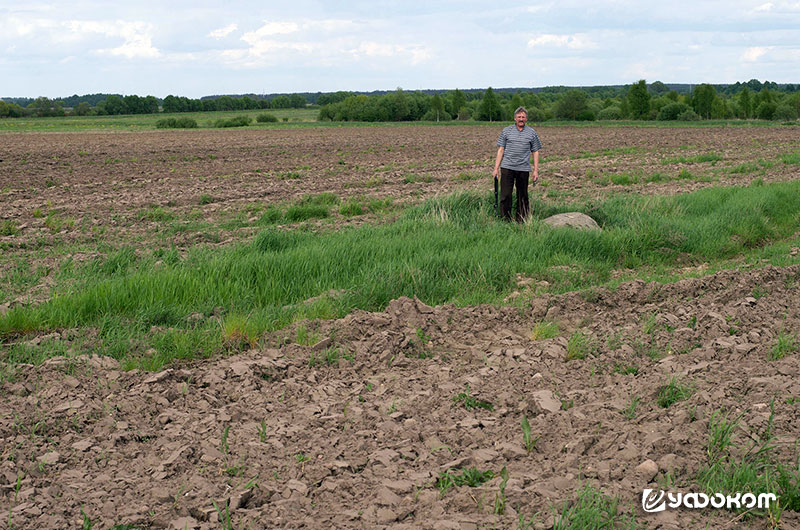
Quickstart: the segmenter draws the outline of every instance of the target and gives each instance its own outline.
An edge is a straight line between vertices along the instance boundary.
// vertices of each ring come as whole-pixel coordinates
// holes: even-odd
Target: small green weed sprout
[[[229,425],[224,428],[221,440],[220,446],[220,450],[223,454],[227,455],[229,450],[228,437],[229,437],[230,425]]]
[[[523,439],[524,445],[528,453],[532,452],[535,448],[536,444],[541,437],[532,438],[531,431],[531,427],[529,421],[526,416],[523,415],[521,422],[521,426],[523,434]]]
[[[481,471],[474,467],[469,468],[461,468],[461,473],[457,474],[459,470],[453,468],[440,473],[435,485],[439,489],[441,498],[445,495],[450,488],[465,485],[472,487],[476,487],[494,478],[495,474],[491,470]]]
[[[631,395],[628,406],[620,412],[628,419],[633,420],[636,416],[636,409],[639,403],[640,399],[639,395]]]
[[[506,500],[505,490],[507,483],[509,479],[509,474],[505,465],[499,474],[502,480],[499,486],[499,493],[496,495],[495,500],[494,513],[497,515],[503,515],[505,512],[506,504]]]
[[[266,420],[262,419],[260,424],[258,428],[259,441],[262,443],[266,443],[267,433],[267,427]]]
[[[462,392],[453,397],[452,400],[455,403],[462,403],[465,409],[468,410],[479,408],[491,411],[493,410],[493,404],[487,401],[478,399],[472,396],[469,384],[467,383],[465,392]]]

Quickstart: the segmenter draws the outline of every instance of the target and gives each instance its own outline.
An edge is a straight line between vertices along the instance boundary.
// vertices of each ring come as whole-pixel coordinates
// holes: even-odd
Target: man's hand
[[[498,168],[494,168],[493,173],[492,171],[492,176],[497,179],[499,172]]]
[[[534,183],[537,183],[539,178],[538,173],[538,169],[536,168],[534,168],[532,173],[533,177],[532,179]]]

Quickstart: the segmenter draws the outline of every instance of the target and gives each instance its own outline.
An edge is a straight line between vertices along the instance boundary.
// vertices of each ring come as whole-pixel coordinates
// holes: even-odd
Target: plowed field
[[[3,368],[14,377],[0,378],[0,504],[3,524],[13,528],[312,528],[554,528],[565,505],[596,492],[619,501],[619,514],[636,518],[631,528],[772,528],[769,518],[720,509],[667,509],[654,515],[641,510],[643,489],[704,492],[696,478],[711,459],[710,430],[723,416],[732,422],[733,461],[771,440],[770,455],[797,471],[797,440],[800,433],[800,356],[787,346],[784,358],[769,360],[800,328],[800,268],[769,266],[659,284],[633,280],[611,290],[532,297],[525,307],[431,307],[418,299],[398,298],[382,312],[357,311],[339,320],[302,322],[268,336],[259,347],[224,359],[191,362],[156,373],[123,370],[113,358],[80,356]],[[13,229],[2,235],[4,268],[22,258],[54,272],[66,256],[78,261],[104,252],[96,243],[187,247],[197,243],[221,245],[255,233],[247,205],[296,200],[307,193],[385,199],[402,204],[461,189],[489,190],[498,127],[450,126],[117,133],[5,134],[0,137],[0,220]],[[603,198],[612,193],[675,194],[706,187],[797,179],[799,166],[782,158],[798,150],[797,131],[786,127],[667,128],[536,127],[543,142],[539,198]],[[51,274],[31,286],[5,276],[1,310],[47,299]],[[223,227],[219,231],[165,230],[165,222],[190,219]],[[445,480],[472,468],[487,473],[482,485],[450,484]],[[376,216],[336,216],[328,224],[375,222]],[[798,512],[785,511],[779,528],[800,528]],[[554,337],[535,331],[543,321],[558,325]],[[318,340],[298,343],[299,327]],[[15,337],[0,343],[0,355],[19,339]],[[668,390],[684,390],[666,405]],[[529,289],[531,279],[520,278],[519,290]],[[223,224],[238,215],[239,225]],[[55,333],[69,341],[68,330]]]

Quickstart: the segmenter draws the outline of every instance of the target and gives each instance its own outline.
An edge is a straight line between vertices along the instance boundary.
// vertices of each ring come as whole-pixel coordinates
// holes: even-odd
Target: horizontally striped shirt
[[[515,125],[511,125],[504,128],[500,134],[496,146],[505,148],[500,168],[526,172],[531,172],[530,159],[531,153],[538,151],[542,148],[542,144],[535,130],[526,125],[521,132]]]

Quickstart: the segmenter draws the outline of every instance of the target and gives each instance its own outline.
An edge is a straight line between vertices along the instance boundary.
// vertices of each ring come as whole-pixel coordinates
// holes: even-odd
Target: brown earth
[[[536,298],[528,309],[429,307],[414,299],[398,299],[382,313],[356,312],[338,321],[302,324],[324,339],[312,347],[286,342],[293,329],[275,336],[277,347],[158,373],[121,372],[111,358],[53,359],[38,367],[18,366],[17,382],[3,384],[4,410],[0,421],[2,498],[15,528],[73,528],[82,524],[81,510],[104,529],[118,523],[158,528],[220,528],[216,506],[228,505],[236,528],[477,528],[487,524],[508,529],[539,512],[537,529],[552,526],[553,507],[571,499],[584,481],[621,500],[649,528],[767,528],[766,520],[739,521],[735,514],[710,510],[664,512],[659,516],[643,514],[638,506],[643,487],[660,488],[670,473],[678,484],[691,491],[691,478],[707,460],[708,420],[716,410],[743,416],[735,440],[744,446],[766,430],[772,400],[775,404],[774,430],[779,453],[788,462],[799,432],[800,355],[768,363],[767,357],[780,331],[798,329],[800,270],[796,266],[743,272],[729,271],[667,285],[628,282],[613,292],[599,291],[590,301],[576,294]],[[505,515],[493,515],[499,477],[475,489],[462,485],[441,496],[434,483],[441,471],[472,466],[497,473],[505,466],[509,474]],[[655,403],[659,390],[673,375],[694,388],[692,396],[665,409]],[[592,345],[587,359],[568,361],[566,337],[581,329]],[[561,337],[532,341],[531,329],[545,317],[561,323]],[[472,396],[492,403],[494,410],[468,409],[452,399],[468,389]],[[536,448],[527,453],[520,425],[523,415],[529,419]],[[337,346],[342,358],[330,364],[321,358],[324,348]],[[787,511],[781,528],[797,528],[800,518]],[[623,415],[634,395],[640,399],[633,418]],[[752,297],[753,285],[760,287],[760,298]]]
[[[779,337],[795,333],[800,323],[800,268],[794,267],[731,271],[665,285],[637,281],[622,284],[618,289],[533,297],[525,308],[431,306],[403,297],[378,314],[357,311],[341,320],[299,323],[270,337],[271,346],[218,360],[175,367],[158,374],[122,371],[111,358],[55,358],[39,366],[4,367],[15,375],[0,385],[0,505],[8,510],[1,523],[16,528],[77,528],[90,519],[100,529],[125,524],[146,528],[225,528],[226,506],[234,528],[514,528],[538,514],[533,528],[551,528],[555,511],[586,483],[622,501],[622,509],[650,528],[769,528],[769,521],[720,510],[668,510],[658,515],[645,514],[640,507],[643,488],[696,491],[695,474],[707,461],[708,421],[717,410],[742,417],[734,439],[742,450],[765,435],[773,402],[776,455],[791,464],[800,427],[800,355],[767,361]],[[462,188],[487,189],[497,127],[381,128],[315,130],[3,135],[0,168],[0,218],[19,221],[21,232],[2,241],[20,244],[51,236],[74,241],[151,242],[158,223],[139,219],[141,209],[157,204],[179,213],[200,208],[209,220],[254,201],[288,200],[306,193],[365,194],[405,201]],[[760,159],[771,161],[798,146],[791,130],[776,128],[668,129],[539,127],[546,148],[542,169],[546,193],[590,197],[617,191],[676,193],[704,186],[797,178],[780,162],[756,175],[713,171]],[[688,180],[625,187],[599,185],[586,171],[680,172],[680,164],[662,165],[660,159],[720,153],[722,161],[687,165],[693,173],[717,177],[715,182]],[[442,471],[473,466],[482,471],[508,469],[505,514],[494,514],[502,480],[498,476],[477,488],[458,486],[441,495],[434,482]],[[52,209],[108,231],[80,231],[80,223],[54,234],[32,213],[35,208]],[[658,392],[673,376],[693,389],[691,396],[664,409],[657,404]],[[559,323],[558,337],[537,340],[531,333],[543,319]],[[568,361],[569,337],[584,336],[587,358]],[[494,410],[466,409],[457,396],[465,394],[490,402]],[[536,447],[526,451],[521,426],[523,416],[529,420]],[[578,158],[579,154],[632,146],[641,150]],[[780,528],[800,528],[798,513],[784,512]],[[409,173],[432,175],[432,182],[403,183]],[[316,345],[296,344],[300,325]],[[486,182],[458,176],[462,172],[486,174]],[[14,256],[34,256],[31,249],[10,247]],[[215,203],[198,205],[202,193],[213,195]],[[520,290],[530,289],[534,280],[520,278]],[[288,172],[302,173],[301,178],[278,178]]]
[[[271,203],[329,191],[343,199],[361,195],[407,201],[466,188],[490,190],[498,127],[468,126],[428,127],[400,127],[326,128],[283,130],[215,130],[120,133],[49,133],[3,134],[0,155],[0,220],[16,220],[20,232],[13,241],[31,244],[39,239],[95,240],[104,228],[103,239],[146,237],[159,223],[142,214],[149,208],[162,207],[180,218],[196,212],[196,217],[214,219],[226,212],[238,212],[252,202]],[[797,151],[797,130],[787,127],[659,128],[547,127],[537,127],[543,141],[541,177],[545,196],[600,197],[612,192],[679,193],[713,185],[747,184],[756,176],[766,182],[796,178],[796,170],[778,161],[781,155]],[[631,186],[602,185],[602,177],[621,173],[662,174],[674,180],[684,168],[697,177]],[[775,164],[764,169],[731,173],[724,170],[760,160]],[[722,160],[702,163],[675,162],[704,154],[717,154]],[[52,212],[75,226],[47,227],[46,216]],[[173,243],[184,246],[198,242],[176,236]]]

